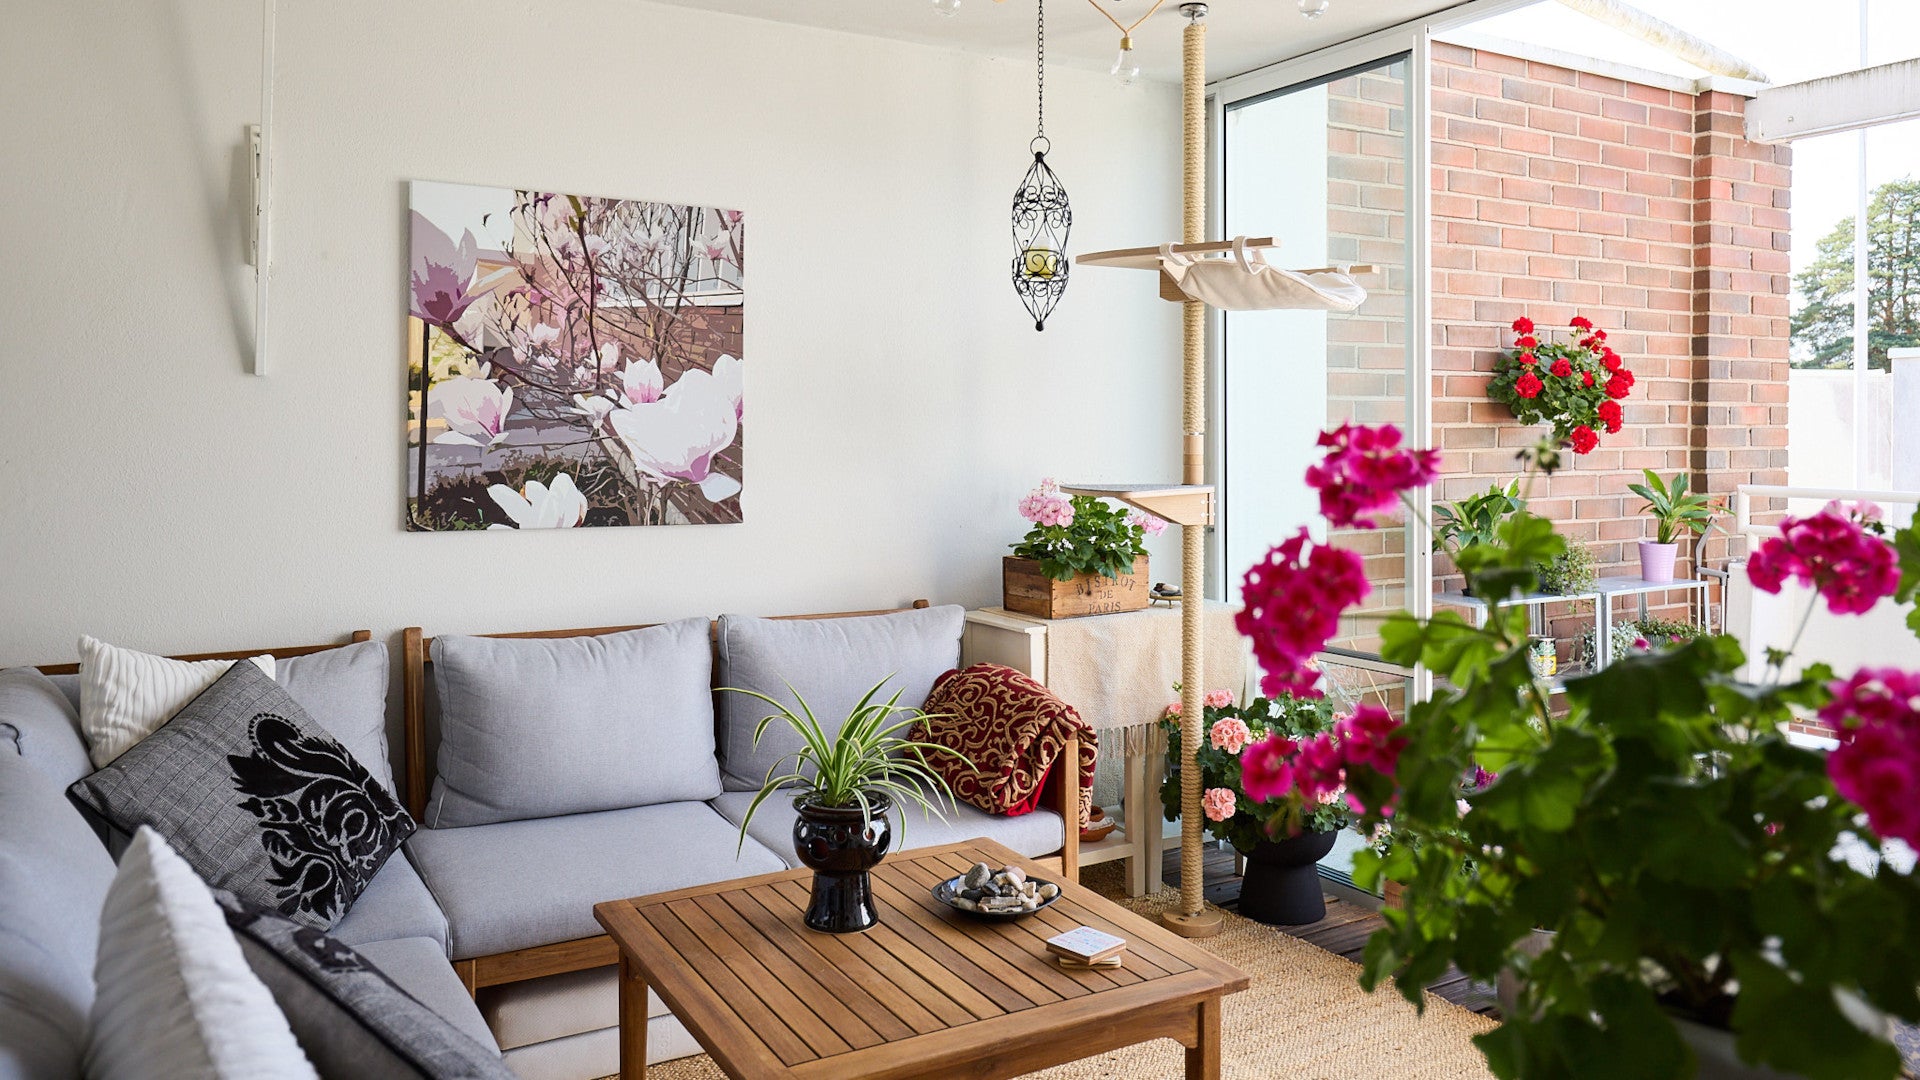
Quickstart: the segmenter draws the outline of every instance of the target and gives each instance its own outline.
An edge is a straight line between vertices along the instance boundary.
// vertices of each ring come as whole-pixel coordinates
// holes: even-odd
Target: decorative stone
[[[994,876],[990,867],[982,861],[969,869],[963,879],[963,884],[970,889],[979,889],[985,887]]]
[[[955,906],[963,910],[970,911],[975,911],[979,909],[977,904],[974,901],[963,896],[956,896],[953,902]]]
[[[1052,883],[1047,883],[1039,886],[1037,890],[1038,898],[1042,900],[1050,900],[1059,895],[1060,891],[1058,886]]]

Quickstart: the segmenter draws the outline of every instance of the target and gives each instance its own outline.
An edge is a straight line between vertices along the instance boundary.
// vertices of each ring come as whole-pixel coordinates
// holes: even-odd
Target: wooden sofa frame
[[[614,965],[619,961],[618,947],[605,934],[452,962],[470,994],[481,988]],[[432,641],[416,626],[403,630],[403,698],[406,805],[417,821],[423,817],[429,788],[429,762],[426,747],[425,666],[432,661]],[[1050,782],[1045,803],[1061,813],[1065,823],[1063,849],[1058,857],[1060,873],[1069,880],[1078,880],[1079,832],[1076,813],[1080,800],[1078,768],[1054,769],[1057,782]],[[556,638],[594,636],[648,627],[659,624],[632,625],[480,635],[498,638]],[[929,601],[920,598],[909,608],[778,616],[789,621],[882,615],[930,607]],[[1061,751],[1063,761],[1079,761],[1078,739],[1069,739]],[[718,620],[710,627],[710,639],[718,646]]]
[[[285,659],[317,653],[371,640],[372,635],[370,630],[357,630],[350,634],[347,641],[337,643],[273,648],[236,650],[171,656],[170,659],[185,661],[228,660],[241,660],[265,654],[278,659]],[[48,675],[72,675],[80,673],[79,662],[37,665],[37,670]]]

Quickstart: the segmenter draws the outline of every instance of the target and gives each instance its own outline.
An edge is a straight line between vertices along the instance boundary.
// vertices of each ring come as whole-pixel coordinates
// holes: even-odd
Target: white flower
[[[741,482],[714,470],[714,457],[732,443],[738,430],[739,409],[729,389],[711,373],[696,369],[684,373],[657,401],[631,405],[611,411],[606,419],[641,471],[660,480],[695,483],[709,501],[719,502],[741,491]]]
[[[513,528],[526,529],[567,528],[579,526],[584,520],[588,506],[587,499],[578,489],[569,475],[563,473],[556,475],[551,487],[530,479],[519,493],[503,484],[492,485],[488,490],[489,495],[514,523]],[[489,529],[506,529],[510,526],[495,524]]]
[[[591,430],[598,432],[607,414],[616,407],[616,402],[605,397],[576,394],[572,397],[577,411],[588,418]]]
[[[731,355],[722,355],[714,364],[712,372],[714,380],[729,396],[734,408],[736,422],[743,417],[743,363]]]
[[[654,361],[630,360],[622,373],[622,390],[629,404],[642,404],[657,401],[663,396],[664,380],[658,364]]]
[[[513,404],[512,389],[500,387],[486,377],[491,366],[482,366],[477,377],[463,376],[443,381],[431,388],[430,408],[445,419],[449,430],[434,439],[436,443],[478,446],[488,451],[505,439],[506,420]]]

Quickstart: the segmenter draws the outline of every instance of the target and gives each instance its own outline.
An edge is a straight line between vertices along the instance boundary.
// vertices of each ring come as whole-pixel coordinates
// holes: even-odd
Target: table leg
[[[1158,815],[1152,812],[1157,800],[1151,799],[1148,778],[1147,753],[1127,753],[1124,764],[1123,824],[1132,852],[1128,860],[1128,896],[1143,896],[1149,891],[1147,873],[1147,831],[1155,825]]]
[[[619,966],[619,1007],[620,1023],[619,1046],[621,1080],[644,1080],[646,1070],[647,1010],[647,988],[639,970],[631,964],[623,951]]]
[[[1197,1044],[1185,1051],[1185,1080],[1219,1080],[1221,1073],[1221,1020],[1222,998],[1214,996],[1202,1000],[1196,1008],[1197,1032]]]
[[[1158,794],[1163,780],[1164,760],[1160,755],[1146,754],[1144,765],[1145,790],[1141,799],[1145,823],[1141,835],[1139,868],[1132,876],[1142,895],[1157,892],[1163,884],[1162,872],[1164,840],[1164,817],[1159,808]]]

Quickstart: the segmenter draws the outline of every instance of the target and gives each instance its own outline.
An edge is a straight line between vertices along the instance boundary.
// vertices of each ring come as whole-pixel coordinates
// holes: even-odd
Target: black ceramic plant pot
[[[841,808],[819,806],[805,798],[795,803],[798,811],[793,833],[795,850],[800,861],[815,872],[805,923],[812,930],[830,933],[856,933],[872,928],[879,920],[871,895],[868,873],[888,852],[892,836],[886,815],[892,806],[887,796],[869,793],[871,807],[870,820],[863,819],[861,807]]]
[[[1304,832],[1297,836],[1279,841],[1260,841],[1249,851],[1242,852],[1246,862],[1238,909],[1241,915],[1266,924],[1297,925],[1313,923],[1325,917],[1326,908],[1316,863],[1333,849],[1336,837],[1334,832]]]

